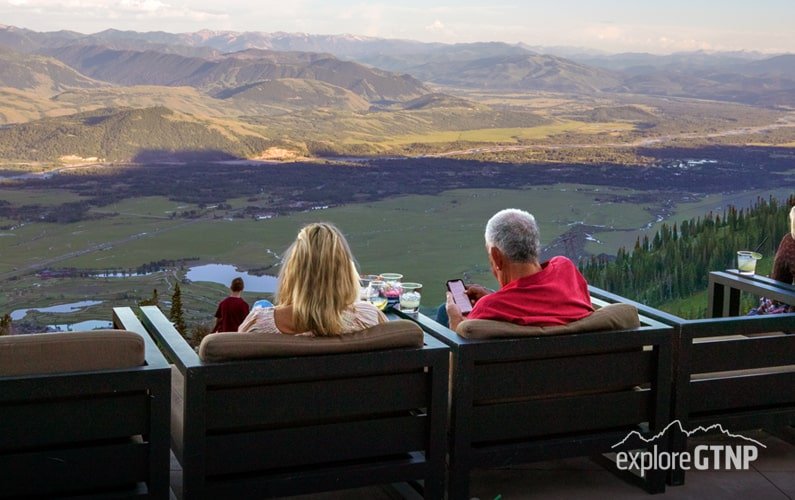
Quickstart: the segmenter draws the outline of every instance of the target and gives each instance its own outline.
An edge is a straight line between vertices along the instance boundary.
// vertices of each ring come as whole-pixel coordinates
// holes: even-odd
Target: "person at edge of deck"
[[[588,316],[593,310],[585,278],[567,257],[557,256],[544,263],[538,261],[540,242],[539,231],[534,217],[528,212],[515,209],[505,209],[492,216],[486,225],[485,236],[486,248],[492,272],[500,285],[500,290],[492,292],[479,285],[469,285],[465,291],[473,304],[473,309],[465,318],[448,291],[444,309],[449,319],[449,325],[453,330],[465,319],[485,319],[509,322],[524,325],[546,326],[566,324]]]
[[[220,302],[215,313],[216,322],[212,332],[232,332],[236,331],[243,320],[249,313],[249,305],[241,297],[244,287],[244,282],[242,278],[237,277],[232,280],[230,287],[230,292],[229,296]]]
[[[790,284],[795,283],[795,206],[793,206],[789,212],[790,232],[783,237],[776,252],[774,260],[773,267],[770,278]]]
[[[279,276],[279,282],[274,307],[255,307],[239,327],[238,332],[266,333],[314,336],[335,336],[362,330],[387,321],[385,315],[369,302],[360,301],[360,291],[359,278],[348,243],[338,228],[328,223],[312,223],[302,228],[286,253]]]

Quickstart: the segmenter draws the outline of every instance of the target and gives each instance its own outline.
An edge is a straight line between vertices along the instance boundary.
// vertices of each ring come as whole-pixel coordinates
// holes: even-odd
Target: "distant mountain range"
[[[610,121],[653,126],[659,121],[652,108],[630,105],[633,95],[687,97],[795,109],[795,55],[768,56],[754,52],[673,54],[664,57],[648,54],[608,54],[573,48],[542,48],[498,43],[445,44],[341,35],[207,31],[181,34],[109,30],[89,35],[69,31],[41,32],[0,25],[0,159],[49,161],[61,157],[131,159],[141,150],[159,151],[168,157],[185,144],[198,151],[216,150],[237,157],[259,157],[268,148],[286,148],[301,154],[388,151],[390,144],[373,145],[371,137],[402,136],[395,144],[413,144],[417,133],[449,132],[430,139],[444,142],[459,141],[460,131],[531,127],[550,122],[548,115],[501,100],[470,100],[454,95],[458,88],[498,93],[551,92],[573,96],[588,95],[592,102],[601,102],[601,96],[619,95],[620,104],[562,116],[562,120]],[[424,151],[419,141],[411,151]],[[492,140],[488,133],[476,137]]]
[[[662,56],[642,53],[610,54],[564,47],[548,48],[496,43],[445,44],[345,35],[216,31],[205,30],[192,33],[142,32],[109,30],[89,35],[68,31],[42,33],[16,27],[4,27],[0,29],[0,46],[14,51],[53,56],[91,79],[122,84],[190,85],[209,92],[220,92],[278,78],[315,80],[347,89],[369,101],[413,99],[429,91],[417,80],[447,86],[484,89],[542,91],[574,93],[617,92],[723,100],[770,106],[795,106],[795,55],[771,56],[755,52],[681,53]]]
[[[192,86],[209,93],[235,93],[232,89],[279,79],[297,79],[321,82],[352,92],[371,102],[404,100],[416,98],[428,92],[421,82],[408,75],[400,75],[376,69],[351,61],[341,60],[328,53],[249,49],[228,53],[221,53],[213,49],[174,44],[191,42],[195,37],[162,33],[137,34],[110,30],[98,34],[85,36],[72,32],[41,33],[10,27],[0,28],[0,45],[7,60],[15,53],[18,61],[30,61],[31,75],[42,71],[32,66],[40,66],[44,60],[52,67],[58,63],[38,56],[48,56],[64,63],[90,80],[122,85]],[[8,74],[19,75],[22,70],[4,65],[0,69],[0,83],[21,81],[17,75],[12,79]],[[87,86],[76,76],[69,76],[63,86],[73,88]],[[9,86],[23,89],[18,83]]]
[[[224,91],[261,82],[287,78],[320,81],[348,90],[371,101],[396,101],[418,97],[428,91],[421,82],[408,75],[399,75],[367,67],[354,62],[340,60],[328,54],[301,52],[281,52],[254,49],[222,55],[210,59],[153,51],[117,50],[95,45],[73,45],[43,51],[92,78],[120,85],[192,86],[211,93]]]
[[[67,89],[100,87],[107,84],[87,77],[62,62],[49,57],[35,55],[23,54],[0,47],[0,87],[6,87],[23,90],[41,91],[45,93],[57,93]]]

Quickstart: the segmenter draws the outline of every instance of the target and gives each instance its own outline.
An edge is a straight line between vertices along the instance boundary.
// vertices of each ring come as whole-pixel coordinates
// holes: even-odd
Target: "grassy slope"
[[[231,155],[242,157],[256,156],[269,146],[268,139],[254,126],[217,118],[205,118],[174,112],[163,106],[143,109],[104,109],[58,118],[50,118],[6,128],[0,128],[0,158],[9,159],[51,161],[70,155],[103,158],[111,161],[128,160],[147,150],[177,151],[219,151]]]
[[[576,97],[540,92],[524,94],[446,90],[457,97],[432,94],[407,106],[396,104],[377,110],[364,110],[365,102],[346,91],[336,95],[335,86],[288,79],[274,83],[281,98],[295,90],[294,98],[271,99],[257,94],[262,85],[255,85],[226,99],[216,99],[189,87],[140,86],[69,90],[51,98],[44,94],[7,89],[0,90],[0,124],[114,107],[173,109],[182,121],[196,123],[201,129],[190,133],[201,136],[197,143],[219,146],[230,154],[256,156],[261,152],[218,143],[211,137],[213,130],[241,130],[273,140],[273,145],[300,154],[425,154],[498,145],[541,144],[556,146],[571,144],[602,145],[598,149],[529,150],[491,153],[473,153],[487,160],[499,161],[503,157],[519,161],[571,161],[576,153],[581,160],[642,162],[633,148],[619,148],[616,155],[602,151],[607,144],[636,141],[669,134],[684,146],[698,144],[700,134],[772,123],[784,116],[783,112],[727,103],[621,95]],[[81,140],[53,131],[70,127],[75,117],[66,117],[59,120],[45,120],[21,131],[23,137],[41,137],[49,151],[42,153],[29,145],[9,147],[8,133],[0,135],[0,160],[57,160],[59,153],[115,159],[129,157],[136,148],[161,148],[162,139],[144,137],[137,145],[122,133],[107,136],[102,152],[92,144],[94,132],[91,128],[71,133]],[[766,132],[711,138],[707,142],[751,142],[771,144],[791,144],[795,128],[781,128]]]
[[[622,189],[577,189],[569,184],[514,190],[454,190],[435,196],[411,196],[295,214],[263,221],[212,219],[189,220],[168,218],[170,212],[197,209],[194,205],[176,203],[160,198],[138,198],[96,209],[95,213],[119,215],[94,221],[62,225],[35,223],[13,231],[14,236],[0,238],[0,274],[43,260],[86,249],[103,242],[116,242],[111,249],[88,253],[61,261],[52,266],[101,269],[111,267],[132,268],[154,260],[200,257],[203,261],[238,264],[248,268],[259,268],[276,263],[268,250],[280,253],[287,247],[302,224],[321,219],[337,223],[348,236],[363,272],[403,272],[407,279],[424,282],[431,301],[441,300],[443,283],[451,277],[466,275],[475,280],[494,284],[488,269],[482,242],[483,225],[490,215],[507,206],[528,209],[536,215],[541,224],[543,243],[548,243],[567,230],[571,222],[582,221],[588,224],[614,224],[620,227],[640,227],[649,218],[641,205],[596,203],[593,199],[608,192],[627,195],[633,191]],[[232,206],[245,205],[245,200],[232,200]],[[140,235],[126,242],[131,235]]]
[[[245,269],[257,269],[277,264],[271,252],[282,253],[303,223],[321,220],[333,221],[346,233],[363,272],[402,272],[408,279],[425,283],[424,306],[440,303],[445,279],[462,276],[494,287],[483,248],[482,233],[485,220],[496,211],[507,206],[529,209],[541,223],[543,245],[567,230],[571,222],[631,228],[641,227],[650,218],[643,205],[598,203],[593,200],[608,193],[631,195],[634,191],[614,188],[598,190],[570,185],[556,185],[514,190],[453,190],[434,196],[410,196],[302,213],[260,221],[248,219],[169,219],[171,211],[197,210],[197,206],[155,197],[131,199],[93,210],[98,215],[117,214],[103,219],[62,225],[35,223],[4,233],[14,235],[0,237],[0,275],[33,263],[61,256],[68,257],[50,265],[55,268],[74,267],[88,269],[131,268],[156,260],[198,257],[201,262],[233,263]],[[124,280],[87,278],[42,280],[31,274],[4,284],[4,293],[0,295],[0,312],[83,300],[87,297],[108,302],[72,316],[35,314],[41,324],[108,318],[113,305],[129,305],[150,295],[156,286],[164,297],[175,276],[161,274]],[[183,296],[192,322],[211,315],[217,300],[224,296],[224,286],[208,283],[193,283],[183,286]],[[663,309],[680,314],[695,312],[706,302],[704,291],[688,299],[662,305]],[[44,204],[75,200],[73,195],[61,192],[47,199],[45,192],[31,192],[31,202]],[[80,252],[110,241],[113,247],[69,257],[70,252]],[[9,200],[26,201],[27,192],[7,190]],[[759,273],[768,273],[772,257],[768,255],[759,265]],[[246,206],[246,199],[230,200],[232,207]],[[615,248],[604,244],[600,251],[615,253]],[[682,213],[697,208],[682,206]]]

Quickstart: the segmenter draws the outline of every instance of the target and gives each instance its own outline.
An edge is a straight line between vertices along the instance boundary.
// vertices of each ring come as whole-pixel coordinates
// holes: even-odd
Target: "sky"
[[[452,43],[483,41],[523,42],[529,45],[586,47],[609,52],[633,51],[659,53],[700,50],[716,51],[751,50],[774,53],[795,52],[795,1],[791,0],[654,0],[548,0],[544,1],[464,0],[399,0],[388,2],[367,2],[355,0],[196,0],[0,0],[0,23],[39,31],[70,30],[89,34],[109,28],[140,31],[190,32],[204,29],[217,30],[273,32],[278,31],[320,34],[348,34]]]

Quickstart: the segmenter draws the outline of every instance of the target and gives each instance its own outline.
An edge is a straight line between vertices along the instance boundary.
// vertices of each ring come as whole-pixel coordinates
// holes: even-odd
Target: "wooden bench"
[[[260,498],[308,493],[390,483],[423,481],[425,498],[442,498],[444,492],[449,358],[449,349],[426,334],[424,347],[399,348],[376,351],[224,361],[203,361],[156,307],[142,307],[146,328],[156,337],[167,357],[174,362],[173,396],[177,399],[172,406],[172,449],[183,467],[182,490],[183,498]]]
[[[763,429],[795,443],[793,428],[795,424],[795,333],[795,314],[782,314],[762,316],[721,317],[701,320],[686,320],[631,301],[627,301],[637,306],[642,313],[672,325],[676,328],[675,380],[673,389],[672,418],[679,420],[685,430],[691,431],[700,426],[707,428],[714,424],[720,424],[721,428],[735,433],[742,430]],[[680,433],[674,433],[673,451],[687,451],[687,436]],[[728,273],[710,273],[721,279],[730,277],[732,283],[738,278],[742,287],[757,280],[753,277],[724,276]],[[685,481],[685,470],[674,470],[670,476],[669,485],[681,485]],[[736,307],[714,308],[714,314],[737,314]],[[610,298],[615,296],[603,291],[603,296]],[[733,303],[739,304],[739,296],[734,296]],[[775,285],[765,281],[761,281],[766,287]],[[745,291],[758,292],[759,287]],[[721,432],[717,427],[712,432]]]
[[[3,348],[9,356],[4,362],[3,373],[7,373],[12,364],[20,364],[13,375],[0,375],[0,497],[156,498],[165,499],[169,496],[169,434],[170,366],[129,308],[115,308],[113,319],[115,327],[137,333],[141,337],[125,332],[78,332],[11,336],[3,338]],[[139,338],[143,338],[143,354],[141,347]],[[53,369],[38,364],[52,365]]]
[[[576,456],[590,456],[630,449],[630,444],[613,448],[634,430],[647,437],[663,429],[669,421],[672,373],[673,328],[652,319],[641,317],[641,327],[628,330],[514,338],[468,339],[419,314],[414,319],[426,330],[450,347],[453,355],[453,363],[449,483],[449,499],[469,499],[469,472],[475,468],[501,467],[517,464]],[[665,473],[651,472],[638,481],[650,492],[665,491]],[[657,443],[660,450],[668,449],[669,442]]]

